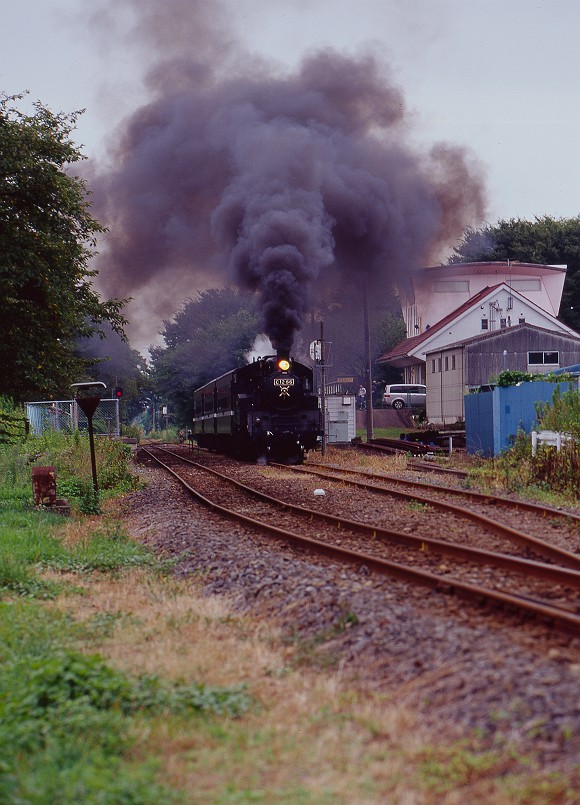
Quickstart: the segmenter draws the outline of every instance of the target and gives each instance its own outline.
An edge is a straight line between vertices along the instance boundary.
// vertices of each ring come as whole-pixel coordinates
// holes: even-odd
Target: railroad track
[[[437,474],[446,475],[457,479],[462,480],[468,477],[468,473],[465,471],[447,467],[444,467],[434,462],[421,461],[415,460],[409,460],[407,464],[408,468],[411,469],[432,474]]]
[[[494,605],[529,618],[533,617],[564,631],[580,635],[580,559],[576,568],[542,562],[411,534],[289,503],[286,499],[275,498],[228,475],[160,447],[148,450],[140,447],[140,453],[149,457],[169,472],[198,500],[217,512],[280,538],[294,546],[377,572],[425,586],[442,593],[451,594],[482,604]],[[454,560],[452,571],[440,561],[442,556],[452,556]]]
[[[488,504],[495,504],[522,511],[534,512],[546,516],[554,516],[575,523],[580,527],[580,515],[567,511],[527,501],[517,500],[503,496],[488,494],[465,488],[450,487],[439,484],[435,485],[424,481],[416,481],[388,473],[382,473],[366,471],[362,469],[353,469],[331,464],[308,461],[308,465],[301,465],[307,470],[311,468],[327,470],[365,477],[377,480],[383,480],[413,488],[444,492],[476,501],[482,501]],[[449,468],[438,468],[443,472],[460,480],[467,477],[469,473]],[[408,469],[425,470],[437,469],[426,463],[420,462],[408,462]],[[292,469],[301,469],[301,467],[292,467]]]
[[[390,455],[409,455],[417,457],[422,456],[434,457],[433,451],[424,445],[417,443],[398,440],[388,440],[382,439],[365,442],[353,442],[352,447],[363,452],[377,452]],[[444,467],[432,461],[421,461],[416,458],[408,461],[409,467],[425,472],[447,475],[461,479],[466,478],[469,473],[457,469]],[[438,449],[437,454],[441,457],[446,457],[442,450]]]
[[[401,478],[392,474],[371,472],[360,469],[352,469],[334,465],[310,462],[306,465],[290,467],[272,464],[284,470],[311,475],[330,481],[338,481],[368,491],[430,506],[472,521],[505,539],[522,547],[531,555],[537,555],[580,570],[580,554],[552,544],[546,540],[507,525],[499,519],[502,513],[516,512],[518,516],[531,515],[533,519],[541,521],[535,530],[545,532],[547,520],[558,521],[571,529],[569,541],[580,546],[580,515],[537,504],[460,488]],[[459,498],[472,504],[473,508],[458,505],[450,500]],[[490,509],[495,513],[495,517],[489,516]]]

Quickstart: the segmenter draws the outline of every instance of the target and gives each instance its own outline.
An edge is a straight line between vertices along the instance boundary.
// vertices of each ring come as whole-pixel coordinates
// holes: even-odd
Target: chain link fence
[[[32,402],[26,404],[26,416],[30,423],[30,430],[36,435],[40,435],[48,431],[63,431],[70,434],[75,430],[88,431],[88,418],[80,408],[76,400],[67,400],[65,401],[54,401]],[[101,399],[93,417],[93,427],[95,435],[110,436],[120,436],[119,399]]]

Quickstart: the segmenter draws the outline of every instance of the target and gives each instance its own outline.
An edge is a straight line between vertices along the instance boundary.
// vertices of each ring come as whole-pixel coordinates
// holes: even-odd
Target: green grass
[[[87,436],[76,432],[72,435],[56,432],[37,437],[31,437],[21,444],[0,445],[0,501],[18,498],[32,499],[31,471],[33,466],[52,466],[56,467],[57,497],[67,498],[75,509],[87,514],[100,513],[99,500],[138,488],[140,479],[131,470],[131,447],[115,440],[99,439],[95,440],[97,475],[100,497],[94,498],[89,442]]]
[[[10,504],[4,499],[0,508],[0,733],[0,803],[43,805],[82,803],[133,804],[177,801],[178,795],[157,783],[157,766],[148,758],[131,757],[144,719],[177,718],[185,716],[239,716],[251,703],[242,687],[220,689],[198,684],[168,683],[154,675],[130,677],[108,666],[98,655],[85,655],[75,648],[90,637],[105,636],[111,628],[110,617],[80,625],[53,609],[46,609],[40,601],[62,593],[66,585],[43,580],[40,574],[43,568],[72,570],[84,573],[103,571],[112,572],[142,564],[156,568],[156,561],[143,548],[126,538],[117,524],[106,524],[69,549],[57,536],[62,518],[28,509],[24,501],[16,499]]]
[[[70,620],[28,602],[0,603],[0,689],[3,693],[0,700],[0,801],[6,803],[34,803],[40,805],[83,803],[166,803],[177,801],[177,795],[156,782],[157,767],[150,759],[129,759],[137,740],[137,724],[147,717],[156,718],[187,714],[219,714],[238,715],[248,706],[249,700],[242,690],[217,690],[198,685],[171,685],[153,677],[132,678],[111,668],[97,655],[86,655],[74,650],[75,629]]]
[[[374,438],[399,439],[402,433],[406,433],[411,432],[411,429],[406,429],[402,427],[391,427],[389,428],[373,428],[373,434]],[[366,441],[367,432],[365,428],[357,428],[357,435]]]
[[[85,477],[87,471],[85,445],[73,438],[65,441],[57,437],[34,443],[42,455],[26,446],[11,445],[0,448],[0,581],[0,802],[18,805],[66,805],[75,803],[117,805],[179,801],[180,795],[157,783],[158,766],[139,745],[139,736],[149,734],[148,725],[168,718],[238,716],[251,704],[243,688],[213,688],[198,684],[168,683],[153,675],[131,677],[108,666],[98,654],[86,655],[80,649],[112,631],[111,619],[104,616],[80,625],[44,602],[67,592],[80,592],[71,581],[58,581],[58,572],[72,572],[81,579],[95,573],[115,574],[140,565],[162,572],[163,566],[144,547],[128,538],[118,521],[104,517],[76,525],[75,538],[68,543],[63,538],[67,521],[58,515],[32,509],[31,460],[60,467],[64,478]],[[116,492],[132,485],[127,453],[108,444],[101,451],[101,475]]]
[[[127,538],[117,522],[104,520],[101,526],[92,532],[89,538],[79,540],[70,547],[65,546],[57,533],[63,522],[60,516],[28,508],[25,501],[16,499],[11,505],[6,501],[0,501],[0,591],[13,591],[33,597],[52,597],[59,589],[57,584],[44,582],[38,575],[39,571],[46,569],[81,572],[108,571],[112,572],[139,565],[154,567],[160,566],[152,555],[139,544]]]

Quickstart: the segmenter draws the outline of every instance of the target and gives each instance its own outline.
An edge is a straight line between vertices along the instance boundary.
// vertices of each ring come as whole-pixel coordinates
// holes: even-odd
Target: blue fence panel
[[[540,381],[523,383],[519,386],[497,387],[491,391],[465,396],[466,449],[470,453],[479,453],[485,456],[497,456],[510,447],[519,429],[528,433],[537,426],[536,402],[552,402],[554,390],[559,386],[562,393],[578,387],[576,383],[565,382],[557,383]]]
[[[468,453],[480,454],[486,456],[493,456],[493,402],[492,391],[466,395],[465,402],[466,448]]]

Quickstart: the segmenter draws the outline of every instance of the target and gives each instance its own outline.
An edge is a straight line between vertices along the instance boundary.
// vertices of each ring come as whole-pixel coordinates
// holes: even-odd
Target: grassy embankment
[[[0,802],[15,805],[162,803],[328,803],[350,805],[357,803],[561,803],[574,801],[574,780],[562,774],[546,774],[505,746],[485,747],[475,735],[460,742],[446,741],[444,724],[438,737],[423,732],[414,715],[386,695],[360,690],[343,680],[323,644],[333,635],[325,634],[317,641],[288,640],[269,625],[236,615],[224,599],[204,598],[195,580],[176,581],[168,564],[159,561],[126,536],[119,515],[118,497],[136,486],[126,449],[101,441],[98,462],[103,499],[96,501],[87,490],[91,472],[83,439],[30,440],[25,447],[0,447]],[[58,466],[59,496],[67,494],[73,504],[73,516],[64,518],[31,509],[30,460]]]

